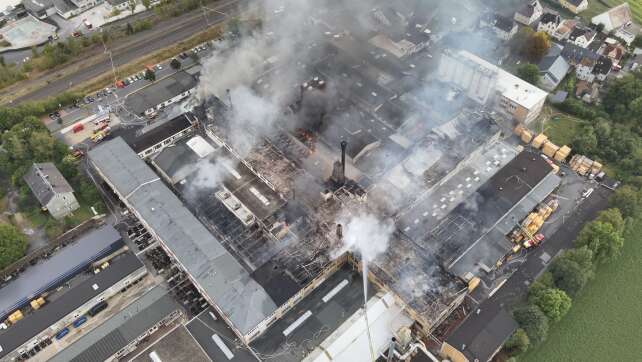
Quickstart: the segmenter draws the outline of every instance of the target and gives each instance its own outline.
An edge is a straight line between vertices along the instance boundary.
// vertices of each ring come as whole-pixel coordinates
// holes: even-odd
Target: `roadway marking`
[[[333,297],[337,294],[345,287],[349,284],[348,280],[344,279],[336,286],[322,298],[323,302],[326,303]]]
[[[286,337],[302,324],[311,316],[312,316],[312,312],[308,310],[294,322],[283,331],[284,336],[286,336]]]
[[[227,347],[223,341],[217,334],[213,334],[211,338],[217,345],[229,360],[233,359],[234,355],[231,350]]]

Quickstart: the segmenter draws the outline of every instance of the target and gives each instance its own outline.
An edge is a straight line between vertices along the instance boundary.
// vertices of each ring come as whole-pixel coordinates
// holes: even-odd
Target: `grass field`
[[[642,278],[642,219],[637,219],[625,236],[625,245],[621,256],[611,264],[598,268],[595,279],[590,282],[580,296],[576,298],[570,311],[560,323],[552,326],[546,342],[519,358],[519,362],[562,361],[642,361],[642,345],[640,341],[642,321],[642,288],[640,282]]]
[[[642,0],[627,0],[629,1],[621,0],[593,0],[589,1],[589,5],[588,9],[580,14],[584,19],[588,19],[589,23],[592,17],[607,10],[607,9],[618,5],[625,2],[628,2],[635,22],[642,25]]]
[[[544,129],[544,133],[549,136],[550,141],[558,145],[569,145],[573,140],[581,125],[584,121],[568,115],[562,114],[558,114],[551,117],[545,124]]]

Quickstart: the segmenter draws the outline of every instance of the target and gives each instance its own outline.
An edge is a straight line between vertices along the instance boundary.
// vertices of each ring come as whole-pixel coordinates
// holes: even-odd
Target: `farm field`
[[[519,362],[561,361],[639,361],[642,354],[642,345],[639,341],[639,327],[642,323],[642,290],[639,283],[642,278],[642,238],[642,219],[637,219],[625,235],[625,244],[622,254],[615,262],[598,268],[595,278],[590,282],[580,296],[576,298],[570,311],[561,322],[552,325],[546,342],[519,358]]]
[[[583,18],[588,20],[590,23],[590,19],[594,16],[605,11],[609,8],[616,6],[627,1],[623,0],[592,0],[594,1],[589,1],[589,5],[588,9],[580,14]],[[634,20],[638,24],[642,25],[642,0],[628,0],[629,5],[631,9]]]

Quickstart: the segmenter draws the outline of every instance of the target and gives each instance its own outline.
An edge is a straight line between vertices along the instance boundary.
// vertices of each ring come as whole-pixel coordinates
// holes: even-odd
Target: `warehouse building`
[[[152,170],[120,137],[102,144],[88,153],[90,162],[106,182],[125,204],[138,218],[148,231],[158,240],[165,251],[189,276],[195,286],[208,301],[234,329],[236,333],[244,338],[249,338],[254,332],[254,328],[271,315],[278,307],[268,294],[249,274],[243,267],[184,205],[182,201],[170,190]]]
[[[99,303],[107,300],[118,293],[127,286],[143,278],[147,273],[146,268],[133,253],[128,252],[113,259],[107,268],[75,285],[61,295],[15,323],[7,329],[0,332],[0,358],[12,359],[21,356],[33,356],[42,348],[50,344],[51,340],[60,332]]]
[[[188,69],[179,71],[156,82],[125,98],[125,107],[133,113],[139,115],[143,115],[146,111],[158,110],[185,99],[194,92],[197,82],[197,75]]]
[[[120,235],[112,226],[106,225],[79,238],[73,243],[64,247],[49,258],[44,260],[37,264],[28,268],[14,280],[10,282],[0,290],[0,319],[4,319],[7,315],[29,303],[29,301],[39,296],[43,293],[57,287],[84,269],[94,261],[115,250],[123,245]]]
[[[193,133],[197,125],[196,119],[189,112],[165,121],[159,122],[134,130],[128,129],[114,131],[111,138],[122,137],[125,141],[140,157],[145,158],[159,152],[176,141]]]
[[[141,341],[155,333],[158,329],[169,324],[182,316],[181,307],[163,286],[157,286],[91,331],[53,357],[49,362],[78,362],[115,361],[134,350]]]

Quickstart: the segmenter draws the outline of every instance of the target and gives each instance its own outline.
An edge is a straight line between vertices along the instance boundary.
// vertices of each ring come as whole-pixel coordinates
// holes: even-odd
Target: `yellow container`
[[[550,141],[546,141],[543,145],[542,152],[547,156],[551,158],[552,158],[559,149],[559,147],[551,142]]]
[[[539,149],[548,139],[548,138],[545,134],[541,133],[538,135],[533,139],[531,144],[534,148]]]
[[[571,148],[565,145],[564,145],[556,152],[553,158],[557,161],[560,162],[564,162],[566,158],[567,158],[571,151]]]
[[[525,129],[524,129],[520,135],[522,142],[527,143],[527,144],[530,143],[533,137],[532,133],[529,131]]]
[[[12,324],[15,323],[20,320],[24,317],[21,311],[19,310],[17,310],[8,317],[8,319]]]

